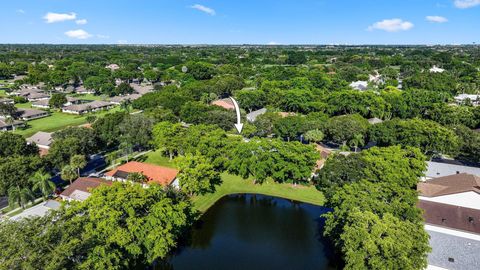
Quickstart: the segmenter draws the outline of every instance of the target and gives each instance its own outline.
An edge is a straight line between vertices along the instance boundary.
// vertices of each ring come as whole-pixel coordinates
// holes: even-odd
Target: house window
[[[460,174],[460,171],[456,171],[456,174]]]
[[[471,223],[475,222],[474,221],[474,218],[472,217],[468,217],[468,221]]]
[[[442,218],[441,222],[442,220],[442,223],[446,222],[446,218]]]
[[[454,263],[455,262],[454,258],[449,257],[448,260],[449,262]]]

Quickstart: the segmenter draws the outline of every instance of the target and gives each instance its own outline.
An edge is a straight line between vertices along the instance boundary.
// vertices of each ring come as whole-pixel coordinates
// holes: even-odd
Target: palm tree
[[[359,147],[364,145],[364,136],[361,134],[355,134],[353,138],[350,140],[350,144],[354,146],[355,150],[356,153],[358,148]]]
[[[80,176],[80,169],[84,168],[87,164],[87,162],[85,156],[81,155],[75,155],[71,157],[70,163],[70,167],[71,167],[77,171],[77,174],[79,178]]]
[[[120,108],[128,113],[130,112],[130,107],[132,103],[130,99],[127,99],[120,104]]]
[[[148,180],[148,178],[144,175],[141,173],[130,173],[127,178],[128,181],[131,181],[135,183],[140,183],[142,184],[147,182]]]
[[[56,190],[56,186],[51,180],[50,182],[51,176],[51,175],[42,171],[37,171],[30,180],[33,184],[33,188],[31,188],[35,191],[39,190],[42,194],[45,201],[49,195]]]
[[[9,188],[8,193],[9,199],[8,197],[9,205],[12,206],[16,203],[19,205],[24,209],[28,201],[34,202],[34,196],[32,191],[28,188],[21,188],[18,186],[14,186]]]
[[[73,183],[71,182],[77,178],[77,174],[76,169],[69,165],[67,165],[62,169],[61,174],[61,178],[66,181],[69,181],[71,185]]]
[[[12,117],[8,117],[5,119],[5,123],[10,125],[12,126],[12,130],[15,131],[15,127],[14,122],[15,124],[15,119]]]

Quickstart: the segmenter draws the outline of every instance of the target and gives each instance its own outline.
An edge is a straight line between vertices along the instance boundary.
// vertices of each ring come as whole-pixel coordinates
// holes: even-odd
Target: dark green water
[[[330,266],[332,249],[322,236],[322,223],[319,216],[328,210],[324,208],[302,203],[295,203],[287,200],[258,195],[232,195],[223,198],[205,213],[197,227],[193,231],[190,243],[181,249],[162,266],[157,266],[156,269],[249,269],[335,269]]]

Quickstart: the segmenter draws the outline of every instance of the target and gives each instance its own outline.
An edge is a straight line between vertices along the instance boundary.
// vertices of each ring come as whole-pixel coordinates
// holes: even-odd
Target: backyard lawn
[[[324,195],[313,186],[303,186],[299,185],[295,186],[291,184],[279,184],[272,181],[271,180],[261,185],[253,183],[253,179],[245,180],[240,177],[223,172],[222,177],[223,183],[219,186],[217,186],[216,192],[200,196],[197,196],[193,198],[194,205],[199,211],[204,212],[209,208],[217,201],[226,195],[243,193],[260,194],[277,197],[318,205],[323,205],[325,201]],[[170,162],[167,157],[162,156],[160,151],[148,153],[144,162],[167,167],[175,167],[174,162]]]
[[[174,161],[170,161],[168,157],[163,156],[161,153],[161,151],[157,151],[149,153],[145,157],[147,158],[145,159],[141,158],[139,161],[156,165],[173,168],[176,168],[176,165]]]

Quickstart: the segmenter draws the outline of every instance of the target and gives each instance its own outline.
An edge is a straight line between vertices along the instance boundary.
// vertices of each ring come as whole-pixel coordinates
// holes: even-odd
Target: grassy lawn
[[[15,133],[22,135],[25,137],[29,137],[39,131],[49,132],[53,132],[71,126],[76,126],[84,124],[87,122],[86,119],[90,114],[86,115],[75,115],[52,111],[49,117],[42,118],[30,121],[28,121],[28,128],[16,130]],[[118,107],[116,107],[108,111],[103,111],[98,113],[92,114],[98,117],[104,115],[108,113],[113,112],[120,110]]]
[[[7,96],[6,95],[6,91],[4,90],[0,90],[0,98]]]
[[[226,195],[244,193],[255,194],[259,194],[277,197],[318,205],[323,205],[325,201],[324,194],[312,186],[294,186],[291,184],[279,184],[272,181],[269,181],[261,185],[253,183],[253,180],[245,180],[240,177],[231,174],[223,173],[222,176],[223,183],[217,187],[216,192],[200,196],[197,196],[193,198],[194,205],[199,211],[204,212],[209,208],[217,201]],[[148,153],[144,162],[162,166],[175,168],[175,163],[170,161],[168,157],[162,156],[160,151]]]
[[[33,103],[29,102],[25,102],[27,103],[17,103],[14,105],[18,108],[27,109],[31,108],[32,109],[39,109],[37,108],[32,108],[31,105]]]
[[[170,161],[168,157],[163,156],[160,151],[154,151],[156,152],[152,152],[146,155],[146,159],[142,159],[138,160],[140,161],[151,164],[167,167],[172,168],[176,168],[176,165],[174,161]]]
[[[316,205],[322,205],[326,202],[323,193],[319,191],[313,186],[294,186],[290,184],[280,184],[270,181],[261,185],[259,184],[254,184],[252,180],[245,180],[240,177],[225,173],[223,173],[222,176],[223,183],[219,186],[217,188],[216,192],[196,197],[193,198],[194,205],[199,211],[204,212],[210,208],[214,203],[226,195],[246,193],[253,194],[259,194],[283,198]]]

